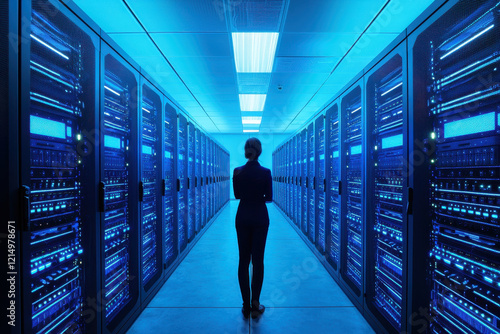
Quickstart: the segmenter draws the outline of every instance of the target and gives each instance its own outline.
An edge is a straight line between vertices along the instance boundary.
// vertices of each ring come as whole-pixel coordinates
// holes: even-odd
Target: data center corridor
[[[273,204],[268,204],[270,219],[270,225],[265,254],[265,275],[261,301],[267,308],[261,319],[249,321],[243,318],[241,311],[241,301],[237,277],[238,252],[234,220],[238,204],[237,200],[231,200],[135,322],[128,333],[229,333],[373,333],[371,327],[342,291],[311,251]]]

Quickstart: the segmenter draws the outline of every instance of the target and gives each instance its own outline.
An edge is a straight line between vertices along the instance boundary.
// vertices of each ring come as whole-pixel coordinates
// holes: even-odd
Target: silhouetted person
[[[240,200],[236,216],[236,226],[239,250],[239,259],[238,276],[243,302],[242,312],[247,319],[251,312],[253,319],[264,312],[265,308],[259,301],[263,281],[264,269],[264,253],[269,224],[269,217],[265,202],[272,202],[272,184],[271,171],[261,166],[257,160],[262,151],[261,142],[256,138],[249,138],[245,144],[245,158],[249,159],[245,165],[235,168],[233,176],[233,186],[235,198]],[[249,270],[250,261],[252,261],[253,269],[250,295]]]

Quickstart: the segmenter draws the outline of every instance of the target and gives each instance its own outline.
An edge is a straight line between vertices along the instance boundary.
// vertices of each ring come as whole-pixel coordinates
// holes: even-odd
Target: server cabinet
[[[161,187],[162,181],[162,143],[161,121],[163,117],[162,100],[158,91],[143,80],[141,80],[141,109],[140,156],[140,170],[141,180],[139,184],[139,194],[141,222],[141,275],[142,299],[143,301],[162,276],[162,252],[163,236]]]
[[[207,142],[208,154],[207,159],[208,165],[207,163],[208,173],[208,200],[209,216],[209,220],[212,218],[214,213],[213,208],[214,195],[213,194],[213,156],[214,154],[213,143],[211,139],[208,139]]]
[[[406,258],[407,226],[407,163],[406,137],[407,119],[407,76],[405,56],[406,52],[406,43],[402,43],[398,48],[388,55],[370,72],[366,76],[366,193],[366,277],[365,296],[366,308],[371,312],[386,331],[398,333],[405,329],[406,289],[407,263]]]
[[[301,181],[301,191],[302,197],[300,202],[301,208],[301,227],[303,234],[307,235],[308,220],[307,222],[308,205],[307,178],[307,159],[308,155],[307,148],[307,129],[305,129],[300,133],[301,157],[300,155],[301,163],[301,175],[300,173]]]
[[[315,224],[316,223],[315,216],[316,212],[315,201],[315,183],[316,179],[315,172],[315,144],[314,121],[307,128],[307,172],[306,176],[307,200],[307,223],[308,225],[307,230],[307,234],[312,243],[315,244],[316,243],[315,236],[316,229]]]
[[[164,269],[168,268],[177,257],[178,253],[177,227],[177,215],[176,194],[176,165],[175,167],[177,128],[177,119],[176,110],[168,101],[164,105],[164,130],[163,165],[163,185],[162,185],[164,212],[164,224],[163,259]]]
[[[188,123],[188,158],[187,169],[188,167],[187,182],[188,204],[187,209],[188,213],[187,224],[188,228],[187,233],[189,243],[193,240],[196,233],[195,226],[195,216],[196,212],[195,201],[196,201],[195,196],[194,177],[195,179],[195,128],[192,123]]]
[[[341,201],[341,176],[340,139],[340,132],[339,111],[338,104],[334,103],[327,111],[326,116],[326,145],[328,145],[328,150],[326,156],[326,176],[327,180],[326,199],[326,213],[325,222],[326,236],[325,240],[326,254],[326,258],[329,264],[338,272],[340,265],[340,253],[341,249],[340,245],[341,239],[340,217]]]
[[[201,186],[200,182],[201,174],[201,163],[200,159],[201,149],[201,141],[200,137],[201,133],[199,129],[195,129],[195,175],[194,179],[195,195],[195,224],[196,232],[200,232],[202,224],[201,223]]]
[[[292,217],[291,213],[292,203],[291,201],[292,195],[290,180],[291,176],[291,163],[290,146],[290,142],[289,140],[286,144],[285,157],[286,155],[286,174],[285,178],[286,198],[286,202],[287,214],[290,219]]]
[[[50,3],[33,3],[31,8],[27,2],[21,13],[23,22],[31,22],[22,32],[20,67],[21,82],[20,153],[21,201],[22,226],[21,239],[22,245],[17,251],[21,250],[22,308],[23,329],[24,333],[94,331],[98,329],[97,316],[85,322],[82,313],[91,308],[84,302],[97,294],[98,288],[95,263],[96,253],[98,213],[95,196],[97,192],[96,181],[98,177],[97,160],[98,148],[94,137],[98,122],[97,116],[98,76],[98,38],[66,10],[56,8]]]
[[[363,253],[363,181],[363,155],[362,134],[363,126],[362,117],[363,113],[362,102],[362,92],[361,85],[358,84],[342,97],[341,108],[341,114],[346,125],[343,129],[342,138],[343,145],[341,145],[343,162],[341,162],[343,170],[343,175],[346,193],[346,196],[342,196],[342,212],[341,225],[343,241],[341,242],[342,252],[341,274],[343,279],[347,284],[351,292],[358,298],[358,302],[361,302],[363,282],[363,264],[364,260]]]
[[[320,115],[315,122],[315,162],[316,160],[315,169],[315,176],[316,180],[315,185],[315,205],[317,209],[315,228],[315,237],[317,249],[323,254],[325,251],[325,195],[326,190],[325,165],[325,115]]]
[[[498,212],[500,207],[499,169],[500,161],[500,91],[498,87],[500,76],[498,71],[500,43],[499,1],[452,1],[413,33],[409,40],[411,91],[414,99],[410,101],[413,123],[410,128],[415,140],[410,147],[420,154],[413,159],[414,170],[412,182],[415,198],[424,198],[430,201],[415,201],[410,226],[412,232],[421,233],[428,226],[432,227],[425,238],[431,240],[428,264],[414,253],[412,257],[415,274],[412,283],[415,296],[418,282],[424,280],[423,275],[427,266],[430,292],[426,295],[422,286],[420,294],[427,296],[427,301],[415,298],[412,304],[413,310],[430,308],[431,314],[425,319],[415,318],[412,324],[415,332],[430,324],[427,329],[435,333],[500,333],[499,306],[500,284],[499,258],[500,249]]]
[[[125,63],[123,59],[104,44],[101,53],[101,130],[100,141],[103,145],[100,157],[101,161],[101,180],[99,189],[101,216],[101,256],[103,260],[101,267],[102,276],[103,320],[103,332],[116,332],[129,315],[138,310],[140,302],[139,293],[140,279],[139,262],[140,254],[139,237],[141,233],[139,215],[139,181],[138,164],[139,158],[138,133],[139,125],[138,104],[139,80],[136,72]]]
[[[294,175],[294,200],[293,198],[294,204],[294,221],[296,226],[300,228],[301,208],[301,189],[299,184],[301,167],[300,160],[300,149],[298,136],[297,135],[293,137],[293,153]]]
[[[201,171],[200,175],[201,197],[201,219],[202,227],[206,226],[207,220],[207,196],[206,192],[207,187],[206,176],[207,176],[206,169],[206,135],[203,133],[201,133],[201,139],[200,137],[201,145]]]
[[[188,224],[187,185],[188,181],[187,164],[188,157],[187,156],[187,145],[188,147],[187,138],[187,121],[185,117],[179,114],[178,117],[178,127],[177,150],[178,155],[177,158],[177,187],[178,205],[177,209],[178,211],[177,215],[179,251],[181,252],[186,248],[188,240]]]

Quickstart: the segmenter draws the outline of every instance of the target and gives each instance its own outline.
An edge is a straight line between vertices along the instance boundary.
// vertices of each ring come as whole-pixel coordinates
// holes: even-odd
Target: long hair
[[[251,138],[250,138],[246,141],[244,149],[245,149],[245,158],[249,159],[249,160],[253,161],[257,160],[260,155],[262,151],[262,148],[260,140],[254,137],[253,137]]]

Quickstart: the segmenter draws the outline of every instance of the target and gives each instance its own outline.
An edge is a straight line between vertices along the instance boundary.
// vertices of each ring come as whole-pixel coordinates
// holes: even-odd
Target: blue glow
[[[451,122],[444,124],[444,138],[456,137],[495,130],[495,112],[491,112],[489,113],[456,121]]]
[[[266,99],[267,94],[239,94],[240,106],[241,111],[263,111]]]
[[[60,56],[67,60],[69,59],[68,56],[65,55],[56,49],[38,38],[32,34],[29,36],[35,40]]]
[[[165,158],[169,158],[169,160],[172,156],[172,154],[170,152],[166,151],[165,151],[164,155],[165,153]]]
[[[145,154],[152,155],[152,147],[146,145],[142,145],[142,153]]]
[[[275,32],[265,33],[257,33],[247,32],[239,33],[232,33],[233,46],[236,69],[237,72],[266,73],[272,72],[279,33]]]
[[[262,117],[244,116],[242,118],[242,124],[249,124],[260,125]]]
[[[388,137],[382,138],[382,149],[386,149],[395,147],[402,146],[403,144],[403,135],[401,134],[397,135]]]
[[[178,156],[179,160],[184,160],[184,155],[183,154],[179,154]]]
[[[381,94],[381,96],[384,96],[395,89],[401,86],[402,86],[403,83],[402,82],[398,84],[387,91]]]
[[[66,129],[66,133],[67,137],[71,137],[72,135],[72,129],[71,127],[67,127]]]
[[[468,44],[488,31],[494,27],[494,24],[493,24],[486,28],[482,31],[470,38],[448,52],[444,55],[440,57],[440,59],[444,59],[445,58],[451,54],[458,50],[464,46]]]
[[[43,118],[31,115],[30,118],[30,133],[40,135],[63,139],[67,138],[66,137],[66,125],[63,123]]]
[[[339,156],[339,151],[334,151],[332,155],[334,159],[335,158],[338,158]]]
[[[104,86],[104,88],[118,96],[120,96],[120,94],[114,90],[106,86]]]
[[[258,130],[254,129],[245,129],[244,128],[243,133],[256,133],[260,131],[257,129]]]
[[[356,145],[358,146],[352,146],[350,149],[350,154],[352,155],[361,154],[362,152],[362,146],[360,145]]]
[[[104,143],[105,147],[120,149],[121,145],[120,146],[121,142],[120,138],[112,137],[114,136],[105,135],[104,138]]]

